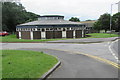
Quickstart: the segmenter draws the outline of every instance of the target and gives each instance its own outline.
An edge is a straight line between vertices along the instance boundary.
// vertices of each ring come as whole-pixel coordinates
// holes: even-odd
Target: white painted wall
[[[84,37],[84,30],[82,30],[82,37]]]
[[[35,28],[35,31],[37,31],[37,28]]]
[[[41,39],[46,39],[46,32],[41,32]]]
[[[19,39],[21,39],[21,32],[19,31],[18,35],[19,33]]]
[[[73,32],[73,38],[75,38],[76,34],[75,33],[75,29]]]
[[[62,38],[66,38],[66,31],[62,31]]]
[[[31,40],[33,40],[33,31],[30,32]]]

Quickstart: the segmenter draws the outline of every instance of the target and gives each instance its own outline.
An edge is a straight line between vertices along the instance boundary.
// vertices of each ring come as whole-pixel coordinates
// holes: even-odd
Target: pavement
[[[117,40],[111,43],[113,44],[111,46],[113,53],[115,53],[113,56],[117,57],[120,61],[120,48],[119,50],[120,46],[120,39]]]
[[[112,41],[118,38],[119,37],[112,37],[110,38],[85,38],[81,39],[83,38],[79,39],[70,39],[64,40],[50,41],[46,41],[49,43],[85,43],[83,42],[90,43],[101,42]]]

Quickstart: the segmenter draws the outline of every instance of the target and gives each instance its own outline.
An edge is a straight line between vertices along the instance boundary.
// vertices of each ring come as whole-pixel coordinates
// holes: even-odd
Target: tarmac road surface
[[[31,48],[29,49],[19,49],[22,50],[29,50],[38,51],[42,52],[41,51],[48,54],[53,55],[58,57],[62,63],[60,67],[51,74],[49,78],[118,78],[118,69],[110,65],[103,62],[99,61],[96,60],[83,55],[70,53],[63,51],[53,50],[47,49],[43,49],[35,48],[37,49]]]
[[[87,54],[97,56],[111,61],[116,62],[115,58],[113,56],[109,50],[110,42],[102,42],[104,43],[100,43],[82,44],[75,44],[57,43],[0,43],[3,46],[0,49],[14,49],[27,50],[42,51],[48,54],[54,55],[58,57],[62,63],[60,67],[54,72],[50,75],[50,78],[118,78],[118,70],[117,68],[110,65],[101,61],[97,60],[94,59],[80,54],[75,54],[76,50],[78,52],[82,52]],[[115,48],[116,50],[116,47]]]
[[[119,59],[120,61],[120,39],[116,41],[115,41],[112,46],[112,48],[115,54]]]

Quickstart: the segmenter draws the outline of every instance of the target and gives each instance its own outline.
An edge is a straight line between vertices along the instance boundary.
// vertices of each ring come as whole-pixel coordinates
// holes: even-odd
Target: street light
[[[111,4],[111,8],[110,15],[110,34],[112,31],[112,9],[113,5],[117,4],[119,3],[114,3],[116,4]]]

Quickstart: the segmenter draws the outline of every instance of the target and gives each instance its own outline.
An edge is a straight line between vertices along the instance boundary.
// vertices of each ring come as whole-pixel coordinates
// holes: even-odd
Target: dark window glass
[[[42,29],[42,31],[45,31],[45,29]]]

